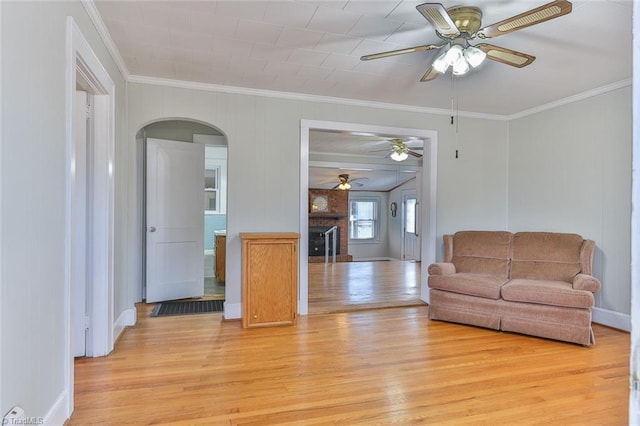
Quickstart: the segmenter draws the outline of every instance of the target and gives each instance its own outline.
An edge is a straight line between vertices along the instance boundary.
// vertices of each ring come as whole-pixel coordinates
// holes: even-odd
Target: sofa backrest
[[[576,234],[541,232],[518,232],[513,235],[512,248],[512,258],[509,278],[540,279],[555,280],[571,282],[575,276],[583,270],[582,263],[586,261],[588,256],[584,254],[582,249],[584,240],[581,236]],[[589,273],[591,268],[589,258]]]
[[[481,273],[508,277],[510,252],[512,235],[510,232],[502,231],[461,231],[454,234],[452,238],[445,235],[445,257],[448,252],[451,257],[451,261],[455,266],[457,272],[468,272]],[[447,247],[447,241],[452,246]]]

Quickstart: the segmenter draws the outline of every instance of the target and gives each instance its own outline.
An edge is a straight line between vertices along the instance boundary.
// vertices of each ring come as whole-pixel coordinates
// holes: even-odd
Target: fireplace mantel
[[[343,214],[323,213],[314,213],[309,215],[309,218],[312,219],[316,218],[323,219],[342,219],[347,217],[347,214]]]

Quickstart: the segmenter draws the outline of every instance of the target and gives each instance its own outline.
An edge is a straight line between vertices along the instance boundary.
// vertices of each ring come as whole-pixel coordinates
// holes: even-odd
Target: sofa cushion
[[[509,278],[538,279],[571,282],[575,276],[581,271],[580,254],[583,241],[582,237],[576,234],[551,233],[547,232],[520,232],[513,235],[511,268]]]
[[[509,259],[512,233],[504,231],[460,231],[453,235],[453,255],[452,262],[455,266],[457,272],[466,273],[475,273],[497,275],[507,277],[509,269]]]
[[[457,273],[452,275],[431,275],[428,279],[428,285],[431,288],[490,299],[500,299],[500,289],[503,284],[507,282],[507,278],[494,275],[475,274],[467,273]]]
[[[522,302],[547,305],[577,308],[590,308],[594,306],[594,298],[593,293],[583,290],[579,290],[573,289],[572,285],[563,281],[528,279],[513,279],[501,287],[501,295],[504,300],[515,302]]]

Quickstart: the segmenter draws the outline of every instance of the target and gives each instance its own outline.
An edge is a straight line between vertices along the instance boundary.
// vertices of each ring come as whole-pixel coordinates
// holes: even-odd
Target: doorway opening
[[[141,183],[144,201],[141,209],[143,226],[142,245],[144,253],[143,260],[143,284],[138,291],[138,300],[150,300],[148,296],[149,286],[157,284],[154,280],[155,270],[149,259],[154,262],[157,246],[151,241],[158,238],[158,226],[150,221],[161,220],[158,216],[150,217],[153,213],[149,204],[149,185],[156,185],[148,176],[151,165],[148,152],[150,141],[175,145],[181,153],[180,146],[187,149],[190,143],[194,149],[201,149],[197,167],[203,168],[199,178],[195,177],[193,187],[195,196],[191,198],[189,211],[198,210],[199,219],[187,221],[191,224],[197,222],[197,237],[194,241],[199,248],[197,254],[193,253],[189,258],[199,257],[199,271],[184,272],[189,277],[173,277],[173,281],[197,281],[200,291],[199,297],[225,299],[224,275],[226,243],[225,239],[227,207],[227,159],[228,155],[227,138],[222,132],[210,124],[185,118],[165,118],[147,124],[138,131],[136,138],[143,161]],[[179,250],[179,246],[185,242],[174,242],[172,250]],[[180,294],[176,293],[171,299],[180,298]],[[159,170],[154,169],[154,180]],[[170,246],[163,243],[162,250]],[[178,188],[179,196],[183,196],[182,191]],[[169,186],[160,191],[169,191]],[[168,270],[177,271],[177,266]],[[171,285],[167,282],[160,285]],[[173,163],[177,165],[177,157]],[[150,243],[154,251],[150,251]],[[193,166],[186,169],[192,170]],[[186,293],[182,296],[189,297]]]
[[[136,321],[124,314],[114,322],[114,178],[113,173],[115,126],[115,85],[75,23],[72,17],[68,17],[66,28],[67,51],[66,70],[66,122],[67,176],[65,224],[65,301],[64,325],[65,333],[65,400],[60,403],[65,412],[60,418],[68,418],[74,410],[74,355],[94,357],[107,355],[113,350],[114,340],[126,326]]]
[[[311,179],[312,167],[335,167],[339,161],[329,156],[330,152],[323,153],[323,157],[311,155],[310,148],[313,132],[319,131],[339,136],[347,134],[355,136],[383,136],[387,138],[420,139],[423,143],[423,154],[420,165],[412,170],[417,203],[426,207],[414,209],[418,215],[417,226],[424,228],[418,234],[417,242],[422,262],[413,262],[413,268],[417,268],[414,276],[419,284],[419,296],[422,301],[428,302],[428,290],[426,280],[426,266],[435,260],[436,234],[435,226],[436,200],[437,132],[428,130],[387,127],[350,123],[301,120],[301,193],[300,220],[301,246],[306,247],[309,243],[309,236],[307,230],[310,224],[311,213],[310,190],[315,185],[310,185]],[[300,250],[300,272],[299,313],[304,314],[309,313],[309,284],[311,280],[310,274],[318,272],[309,263],[309,258],[306,250]],[[391,214],[391,202],[395,203],[396,213],[401,219],[405,207],[399,208],[402,201],[402,184],[411,179],[400,179],[393,199],[389,195],[381,197],[381,210],[386,214]],[[390,169],[395,173],[393,177],[397,179],[399,174],[411,169],[412,165],[408,162],[400,166],[374,162],[369,157],[366,161],[375,164],[367,166],[368,171]],[[397,257],[402,249],[402,223],[397,219],[397,224],[393,231],[397,237]],[[362,162],[350,159],[351,164],[342,164],[338,167],[364,172]],[[350,278],[345,277],[345,286],[349,286]],[[325,271],[330,272],[331,266],[327,266]],[[358,272],[357,277],[363,277]]]

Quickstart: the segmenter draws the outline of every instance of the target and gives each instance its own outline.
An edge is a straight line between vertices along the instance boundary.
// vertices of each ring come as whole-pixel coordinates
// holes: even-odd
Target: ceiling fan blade
[[[488,59],[489,59],[519,68],[525,67],[530,64],[535,60],[534,56],[513,50],[489,44],[484,43],[474,46],[486,53]]]
[[[422,158],[423,156],[424,155],[419,153],[412,151],[414,150],[410,150],[406,152],[412,156],[418,158]]]
[[[494,24],[488,26],[479,30],[477,34],[479,38],[487,38],[496,37],[511,32],[547,21],[567,14],[572,11],[572,5],[569,1],[563,0],[557,0],[552,2],[512,17]]]
[[[360,59],[364,61],[383,58],[393,56],[429,50],[441,48],[444,45],[429,44],[431,45],[426,45],[418,46],[390,51],[383,52],[367,55],[362,56]]]
[[[456,36],[461,33],[442,4],[438,3],[425,3],[416,6],[416,8],[436,29],[441,35],[450,36]]]
[[[438,71],[433,68],[433,66],[430,66],[428,70],[425,73],[420,80],[420,82],[425,82],[433,80],[439,76],[440,74]]]

